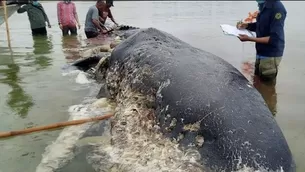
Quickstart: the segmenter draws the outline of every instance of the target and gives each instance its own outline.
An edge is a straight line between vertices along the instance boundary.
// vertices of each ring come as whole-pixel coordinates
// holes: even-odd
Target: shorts
[[[96,37],[100,34],[98,32],[86,31],[85,32],[87,39]]]
[[[46,27],[41,27],[43,28],[38,28],[32,29],[32,35],[34,36],[43,35],[41,36],[46,36],[47,34],[47,32]]]
[[[281,61],[282,57],[266,57],[268,58],[260,59],[256,58],[255,65],[255,70],[254,74],[258,76],[264,81],[271,81],[275,79],[276,79],[278,72],[278,67]]]
[[[70,27],[72,26],[63,26],[62,31],[63,36],[65,36],[69,34],[69,30],[70,32],[70,34],[73,35],[77,35],[77,27],[75,26]]]

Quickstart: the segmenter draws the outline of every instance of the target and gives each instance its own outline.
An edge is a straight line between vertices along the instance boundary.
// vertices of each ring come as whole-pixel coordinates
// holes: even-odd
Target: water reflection
[[[275,87],[276,85],[276,80],[268,82],[261,81],[259,77],[254,75],[254,62],[251,62],[247,61],[242,63],[242,71],[245,76],[248,80],[252,81],[253,85],[259,92],[262,96],[266,103],[269,109],[272,113],[275,116],[277,112],[277,95]]]
[[[0,70],[1,77],[0,79],[0,83],[6,84],[10,86],[12,90],[8,94],[7,101],[7,105],[18,115],[23,118],[27,117],[29,111],[34,104],[31,96],[26,93],[21,85],[22,80],[18,75],[20,71],[20,66],[16,63],[14,63],[13,54],[11,54],[12,59],[10,63],[0,64],[2,66]],[[33,49],[34,56],[30,57],[35,59],[29,66],[37,66],[36,70],[46,69],[45,68],[51,65],[52,59],[47,55],[50,54],[53,47],[51,40],[49,40],[47,36],[33,36],[33,40],[34,46],[33,44],[34,51]]]
[[[18,75],[20,68],[17,64],[8,64],[6,69],[0,69],[0,74],[1,74],[7,78],[1,78],[0,81],[2,83],[7,84],[13,89],[8,93],[8,97],[7,102],[8,106],[12,108],[20,117],[25,118],[27,115],[30,109],[34,104],[31,96],[25,93],[25,91],[21,88],[23,87],[19,85],[21,81]]]
[[[66,57],[66,59],[73,61],[79,58],[80,56],[79,51],[82,45],[81,44],[81,38],[78,38],[81,36],[72,35],[62,36],[62,46],[64,53]]]
[[[254,87],[258,90],[264,99],[270,110],[274,116],[276,115],[277,111],[277,95],[275,87],[276,83],[276,80],[268,82],[261,81],[258,76],[254,76],[253,79],[253,83]]]
[[[51,65],[52,59],[47,55],[50,54],[53,47],[52,41],[52,37],[44,36],[33,36],[33,45],[34,51],[33,49],[34,57],[34,64],[39,66],[35,69],[38,70],[44,69]]]

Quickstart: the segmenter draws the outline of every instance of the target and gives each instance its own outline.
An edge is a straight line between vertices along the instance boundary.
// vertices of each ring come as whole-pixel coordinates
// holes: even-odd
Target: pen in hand
[[[239,30],[241,26],[243,22],[242,23],[242,18],[241,20],[237,22],[237,27]]]

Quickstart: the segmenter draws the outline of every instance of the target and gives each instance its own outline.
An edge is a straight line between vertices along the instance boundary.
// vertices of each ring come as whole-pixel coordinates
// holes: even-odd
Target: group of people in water
[[[113,5],[113,0],[97,0],[96,4],[90,7],[87,13],[84,30],[87,38],[92,38],[97,36],[101,33],[108,33],[109,31],[105,25],[105,22],[108,16],[114,23],[114,24],[118,25],[114,19],[110,9]],[[57,11],[58,25],[62,32],[63,36],[70,35],[77,35],[77,31],[81,28],[75,3],[70,0],[63,0],[57,3]],[[52,28],[48,16],[45,11],[42,5],[36,0],[32,0],[31,2],[20,7],[17,11],[17,13],[22,13],[27,12],[33,36],[40,35],[47,35],[47,31],[46,27]]]

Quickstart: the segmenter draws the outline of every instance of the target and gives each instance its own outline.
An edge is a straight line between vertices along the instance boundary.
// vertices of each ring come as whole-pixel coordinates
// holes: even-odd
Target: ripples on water
[[[26,14],[19,15],[15,13],[9,18],[10,25],[12,52],[6,45],[5,25],[0,25],[0,119],[0,131],[6,131],[68,120],[74,111],[68,111],[69,107],[75,105],[84,106],[89,100],[93,101],[99,85],[82,80],[82,74],[77,73],[66,75],[67,71],[61,68],[68,62],[73,61],[79,57],[78,47],[85,47],[83,27],[80,31],[79,36],[62,38],[61,33],[57,25],[55,2],[43,2],[44,6],[52,24],[52,28],[48,30],[48,37],[33,38],[30,34],[29,24]],[[256,2],[214,2],[210,1],[194,2],[133,2],[115,2],[114,14],[120,23],[141,27],[155,27],[173,34],[179,38],[195,46],[213,53],[228,61],[244,73],[249,78],[253,71],[254,53],[254,45],[250,43],[240,43],[236,38],[223,36],[218,24],[227,23],[235,24],[235,22],[246,16],[248,12],[256,10]],[[281,67],[276,88],[261,84],[257,86],[283,130],[296,160],[298,171],[303,172],[305,168],[303,162],[305,152],[303,146],[305,140],[304,115],[304,83],[302,79],[305,73],[303,65],[305,63],[303,46],[305,41],[299,39],[304,36],[302,29],[305,25],[296,11],[300,11],[305,2],[285,2],[288,12],[286,27],[286,34],[287,46]],[[51,132],[43,132],[4,140],[0,140],[1,152],[0,163],[0,170],[7,172],[34,171],[41,160],[41,156],[45,150],[46,146],[51,144],[59,136],[60,130]],[[70,166],[66,167],[67,171],[78,169],[86,171],[94,170],[81,157],[77,157]],[[80,20],[83,24],[88,7],[94,2],[76,2]]]

